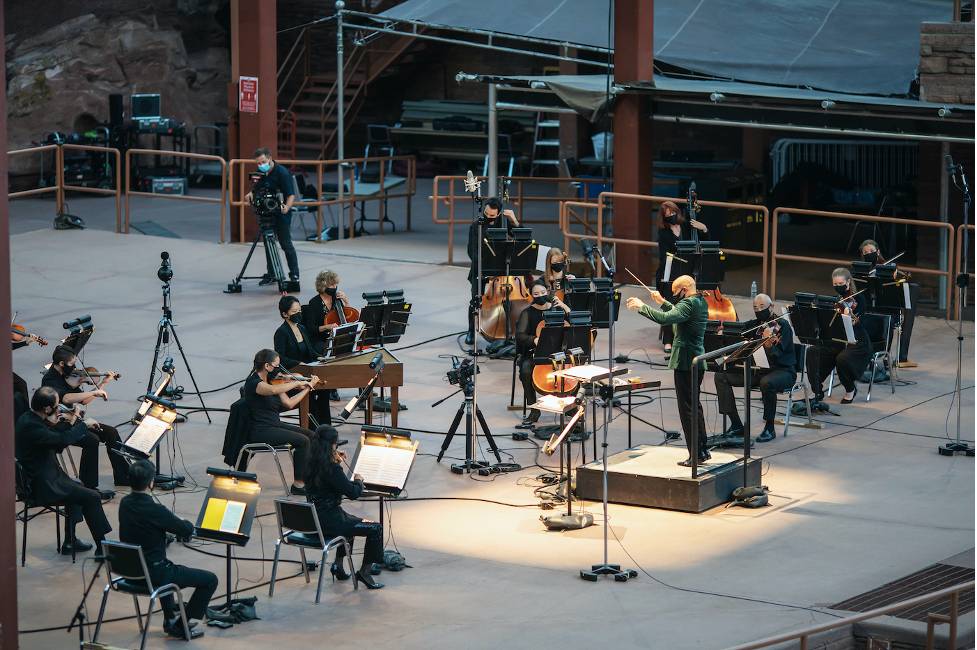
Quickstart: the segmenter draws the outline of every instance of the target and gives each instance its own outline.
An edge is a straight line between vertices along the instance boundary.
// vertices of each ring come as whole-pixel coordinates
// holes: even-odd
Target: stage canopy
[[[655,62],[659,72],[673,76],[692,75],[698,77],[846,93],[888,96],[910,96],[919,58],[919,35],[921,22],[951,20],[953,2],[947,0],[830,0],[655,0],[654,29]],[[547,44],[559,53],[560,45],[581,48],[596,66],[601,62],[600,52],[608,48],[608,0],[495,0],[491,3],[475,3],[465,0],[409,0],[379,15],[344,11],[355,27],[407,33],[430,30],[464,32],[473,42],[482,39],[482,47],[491,47],[493,35],[526,44],[521,49],[532,55],[531,43]]]

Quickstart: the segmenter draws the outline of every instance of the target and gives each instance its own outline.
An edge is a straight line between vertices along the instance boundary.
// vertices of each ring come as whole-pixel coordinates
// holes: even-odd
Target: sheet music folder
[[[363,477],[365,489],[371,492],[394,496],[399,495],[404,489],[417,452],[418,442],[411,440],[409,431],[393,428],[366,425],[362,428],[360,442],[351,464],[350,476],[358,474]]]
[[[241,546],[248,542],[256,512],[258,499],[261,489],[257,481],[230,478],[226,476],[215,476],[209,487],[196,521],[194,537]]]

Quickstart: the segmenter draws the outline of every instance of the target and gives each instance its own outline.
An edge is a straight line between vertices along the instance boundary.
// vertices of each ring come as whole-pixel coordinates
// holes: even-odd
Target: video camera
[[[263,182],[264,176],[252,176],[251,203],[254,212],[258,219],[259,225],[264,229],[273,227],[276,218],[282,214],[281,210],[283,203],[277,192]]]
[[[448,370],[446,374],[449,384],[465,388],[469,387],[475,373],[475,367],[473,361],[469,358],[461,360],[457,357],[452,357],[452,369]]]

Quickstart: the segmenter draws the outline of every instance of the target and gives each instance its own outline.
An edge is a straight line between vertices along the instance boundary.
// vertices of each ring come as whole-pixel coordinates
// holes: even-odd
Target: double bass
[[[482,297],[479,318],[479,331],[484,338],[490,341],[504,340],[515,332],[515,326],[520,314],[529,306],[532,300],[530,284],[524,276],[497,276],[487,279]],[[504,182],[502,196],[502,211],[509,199],[507,182]]]
[[[700,291],[708,306],[708,319],[721,322],[733,322],[738,319],[731,299],[722,295],[721,288],[718,286],[714,289]],[[701,209],[698,202],[695,184],[694,182],[689,185],[687,204],[687,208],[689,215],[689,220],[696,219]],[[697,228],[692,228],[693,240],[698,247],[700,242]]]

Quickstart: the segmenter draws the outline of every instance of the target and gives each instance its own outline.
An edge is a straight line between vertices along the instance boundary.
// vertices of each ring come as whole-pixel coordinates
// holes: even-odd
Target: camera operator
[[[253,192],[258,189],[268,189],[280,196],[282,202],[280,215],[275,218],[274,223],[277,239],[285,255],[289,270],[290,280],[299,281],[299,269],[296,252],[291,237],[291,209],[295,199],[292,177],[288,169],[274,161],[268,148],[262,147],[255,150],[254,156],[258,169],[263,175],[255,184],[252,189],[244,198],[251,203]],[[268,285],[275,281],[270,255],[266,250],[267,271],[259,284]]]

